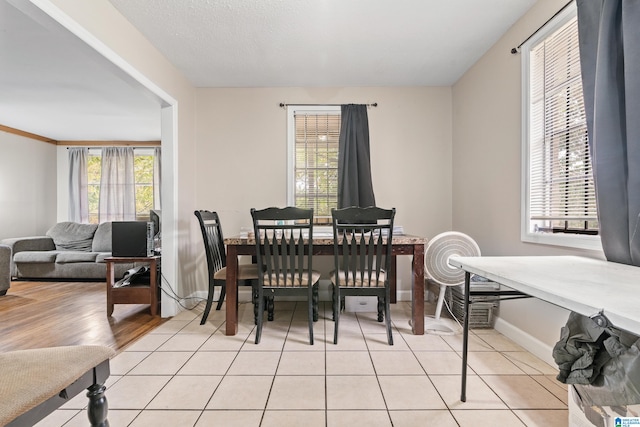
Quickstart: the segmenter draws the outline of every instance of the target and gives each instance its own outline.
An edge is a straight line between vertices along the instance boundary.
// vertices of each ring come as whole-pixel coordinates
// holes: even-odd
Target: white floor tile
[[[493,426],[498,425],[560,427],[567,425],[567,387],[555,380],[557,368],[542,361],[494,330],[475,330],[471,332],[466,402],[460,402],[462,335],[412,335],[409,323],[411,307],[408,302],[392,305],[394,346],[388,346],[384,323],[377,322],[377,313],[341,313],[339,343],[333,344],[334,325],[329,301],[319,304],[320,318],[314,325],[315,345],[309,345],[306,307],[301,303],[280,300],[276,305],[276,322],[265,321],[261,343],[256,346],[252,303],[240,303],[238,335],[225,336],[225,311],[212,310],[205,325],[199,325],[203,302],[194,311],[181,313],[131,345],[111,361],[111,377],[106,381],[111,426],[140,426],[166,425],[203,427],[213,425],[252,427],[325,426],[332,427],[366,425],[371,427],[456,426]],[[37,425],[70,427],[87,425],[86,398],[82,393]],[[426,313],[433,305],[426,304]]]

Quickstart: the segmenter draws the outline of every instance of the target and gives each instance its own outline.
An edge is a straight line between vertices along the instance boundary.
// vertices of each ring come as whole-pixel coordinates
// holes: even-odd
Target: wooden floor
[[[150,316],[149,305],[116,305],[112,317],[106,316],[106,295],[104,282],[29,282],[12,282],[10,288],[5,296],[0,296],[0,351],[57,346],[86,344],[109,346],[118,352],[135,340],[165,321],[159,316]]]

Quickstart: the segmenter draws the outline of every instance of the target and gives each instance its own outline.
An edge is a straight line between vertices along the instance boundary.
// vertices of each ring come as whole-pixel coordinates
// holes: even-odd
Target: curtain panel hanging
[[[338,167],[338,208],[351,207],[351,206],[362,207],[375,206],[375,199],[372,182],[370,160],[370,149],[367,105],[358,105],[350,104],[341,106],[341,124],[339,140]]]
[[[69,200],[68,205],[69,217],[69,221],[81,223],[88,223],[89,219],[88,196],[88,187],[87,166],[88,148],[84,147],[73,147],[68,149],[69,167]]]
[[[154,205],[154,209],[159,210],[161,209],[161,147],[154,147],[154,167],[153,171]]]
[[[602,246],[607,260],[627,264],[640,265],[640,72],[640,32],[636,30],[640,17],[640,2],[633,0],[577,0],[578,25],[584,100],[594,177]]]
[[[99,222],[116,221],[132,221],[136,220],[135,197],[134,162],[134,150],[130,147],[105,147],[102,151],[102,160],[100,189],[99,212]]]

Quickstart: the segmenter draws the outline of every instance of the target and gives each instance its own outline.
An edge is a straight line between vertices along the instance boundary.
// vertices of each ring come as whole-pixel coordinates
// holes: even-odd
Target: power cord
[[[446,293],[445,296],[443,299],[444,305],[446,306],[447,310],[453,319],[457,323],[460,328],[464,328],[463,327],[459,320],[453,312],[449,305],[449,304]],[[446,292],[450,289],[448,288],[444,291]]]
[[[174,292],[165,276],[161,272],[160,277],[160,288],[163,293],[168,297],[173,300],[177,303],[183,308],[190,311],[197,307],[198,303],[206,300],[206,298],[198,297],[182,297]],[[188,300],[197,300],[197,302],[190,307],[183,304],[183,302]],[[163,286],[164,283],[168,286]]]

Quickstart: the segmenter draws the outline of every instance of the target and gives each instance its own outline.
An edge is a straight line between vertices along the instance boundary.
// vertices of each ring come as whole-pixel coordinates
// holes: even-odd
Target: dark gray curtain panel
[[[375,206],[375,202],[371,174],[369,133],[367,109],[367,105],[358,105],[350,104],[341,106],[341,126],[339,140],[338,169],[338,208],[351,207],[362,207]]]
[[[577,0],[579,41],[585,108],[596,193],[601,240],[606,258],[610,261],[640,266],[640,29],[640,0]]]

